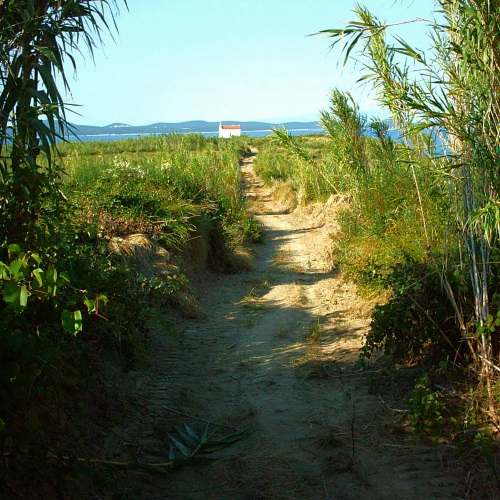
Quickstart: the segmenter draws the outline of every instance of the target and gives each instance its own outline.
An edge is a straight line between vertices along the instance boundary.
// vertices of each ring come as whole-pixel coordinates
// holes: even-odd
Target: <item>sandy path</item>
[[[207,468],[185,468],[167,475],[137,473],[124,488],[134,498],[211,499],[320,498],[357,499],[461,498],[463,489],[458,471],[443,461],[439,449],[425,446],[398,426],[401,413],[386,408],[370,384],[372,374],[359,371],[354,364],[368,326],[366,307],[327,265],[327,234],[335,230],[334,207],[301,209],[289,214],[280,212],[266,189],[254,174],[251,156],[243,161],[242,172],[248,196],[253,202],[254,211],[267,230],[266,244],[255,247],[255,271],[236,275],[206,274],[200,287],[200,298],[206,317],[174,325],[182,339],[180,343],[167,336],[153,337],[154,375],[147,379],[138,375],[133,396],[139,403],[131,406],[127,424],[113,436],[116,458],[130,457],[132,450],[140,461],[165,461],[168,454],[168,434],[185,422],[201,433],[204,424],[174,414],[163,407],[250,430],[250,436],[218,453],[221,460]],[[307,340],[319,334],[319,341]],[[129,443],[116,439],[123,435]]]

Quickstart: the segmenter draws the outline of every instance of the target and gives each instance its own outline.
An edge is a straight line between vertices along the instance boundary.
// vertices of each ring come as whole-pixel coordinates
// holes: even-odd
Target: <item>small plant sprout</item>
[[[308,328],[306,337],[308,341],[316,343],[320,341],[321,335],[321,327],[320,320],[318,317],[309,328]]]

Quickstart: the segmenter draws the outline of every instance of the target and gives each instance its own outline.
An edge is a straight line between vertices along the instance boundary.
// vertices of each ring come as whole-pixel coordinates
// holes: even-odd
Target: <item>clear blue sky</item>
[[[69,115],[70,121],[80,124],[105,125],[114,122],[141,125],[157,122],[176,122],[199,119],[210,121],[228,120],[247,121],[254,120],[277,121],[289,119],[315,120],[319,110],[327,107],[329,91],[334,88],[351,91],[365,112],[372,112],[375,104],[356,82],[358,76],[352,66],[344,70],[338,63],[339,51],[328,51],[329,40],[319,36],[307,36],[324,29],[343,27],[345,21],[353,19],[354,2],[344,0],[128,0],[129,11],[122,7],[117,22],[119,31],[114,41],[106,36],[104,48],[95,49],[95,64],[89,59],[78,58],[78,71],[75,80],[70,73],[71,94],[67,101],[80,105],[77,109],[81,116]],[[394,22],[420,17],[431,18],[435,0],[366,0],[358,2],[369,8],[380,20]],[[424,29],[405,25],[402,33],[415,43],[425,43]]]

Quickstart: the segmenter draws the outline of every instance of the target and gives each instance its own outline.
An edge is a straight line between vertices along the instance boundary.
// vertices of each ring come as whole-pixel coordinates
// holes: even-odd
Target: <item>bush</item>
[[[375,351],[382,350],[395,362],[406,363],[420,362],[430,358],[443,359],[460,348],[460,336],[454,320],[454,312],[442,288],[439,274],[426,265],[408,259],[405,263],[397,265],[386,279],[392,291],[391,297],[386,304],[376,306],[372,316],[371,329],[367,336],[365,345],[362,349],[362,357],[369,358]],[[446,339],[450,340],[451,346]]]

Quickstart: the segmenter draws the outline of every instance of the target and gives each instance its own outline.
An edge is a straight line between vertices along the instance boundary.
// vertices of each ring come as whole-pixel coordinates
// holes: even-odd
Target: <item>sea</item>
[[[133,134],[108,134],[68,136],[68,141],[92,142],[93,141],[111,141],[133,139],[155,135],[148,133],[137,133]],[[319,128],[311,129],[305,128],[303,129],[288,129],[288,132],[292,135],[301,135],[324,134],[323,130]],[[262,129],[264,130],[242,131],[242,135],[247,135],[253,137],[265,137],[273,134],[272,129]],[[198,132],[205,137],[218,137],[218,131],[213,132]]]

